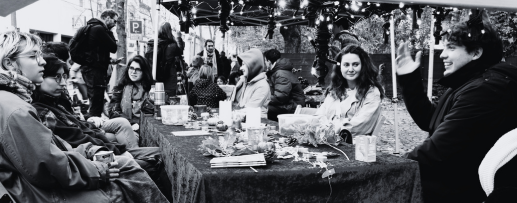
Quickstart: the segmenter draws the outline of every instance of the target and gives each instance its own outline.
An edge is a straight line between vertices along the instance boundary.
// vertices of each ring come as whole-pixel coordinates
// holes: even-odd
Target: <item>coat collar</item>
[[[450,75],[442,78],[438,81],[438,83],[444,86],[455,89],[461,86],[470,80],[480,75],[490,68],[491,65],[485,63],[474,61],[469,62],[471,63],[466,64],[466,65]]]

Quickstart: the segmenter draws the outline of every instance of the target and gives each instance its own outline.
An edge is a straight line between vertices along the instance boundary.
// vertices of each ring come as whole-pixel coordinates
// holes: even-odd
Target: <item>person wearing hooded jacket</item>
[[[422,78],[418,69],[420,65],[421,52],[417,53],[413,60],[407,47],[410,42],[403,43],[397,52],[397,73],[400,83],[404,100],[408,111],[415,122],[422,130],[429,132],[429,137],[419,146],[407,154],[407,158],[418,161],[420,172],[424,202],[483,202],[487,197],[481,185],[478,173],[478,168],[487,153],[501,136],[517,127],[517,91],[517,67],[504,63],[500,63],[503,56],[502,42],[496,31],[491,26],[483,11],[478,16],[472,15],[468,22],[461,22],[451,27],[450,31],[445,34],[444,49],[440,56],[445,66],[444,76],[438,83],[450,88],[440,98],[438,103],[431,102],[427,97],[422,84]],[[515,180],[515,168],[511,170],[504,170],[496,172],[495,191],[511,184],[515,189],[515,182],[506,180]]]
[[[251,49],[239,55],[239,57],[242,61],[240,69],[243,74],[239,80],[236,86],[236,90],[235,101],[237,105],[237,108],[246,108],[250,107],[255,108],[261,107],[261,115],[263,118],[267,118],[268,106],[271,99],[271,94],[268,82],[267,81],[265,71],[265,65],[263,56],[262,52],[258,49]]]
[[[270,85],[271,97],[268,107],[268,119],[271,120],[278,121],[277,115],[282,114],[287,114],[295,112],[297,105],[305,106],[305,97],[302,86],[296,77],[292,72],[293,67],[289,59],[281,58],[281,54],[277,49],[272,49],[264,52],[265,62],[268,70],[266,74]]]

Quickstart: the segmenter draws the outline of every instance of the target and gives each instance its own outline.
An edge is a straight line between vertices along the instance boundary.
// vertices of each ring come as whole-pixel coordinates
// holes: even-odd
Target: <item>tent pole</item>
[[[391,50],[392,72],[393,97],[394,109],[394,115],[395,123],[394,121],[395,133],[395,150],[394,154],[399,154],[400,152],[400,143],[398,129],[398,118],[397,113],[398,109],[397,104],[397,91],[396,72],[396,68],[397,70],[395,55],[396,50],[395,43],[394,20],[393,11],[392,14],[390,18],[390,28]]]
[[[153,52],[152,71],[153,79],[156,80],[156,75],[157,61],[158,43],[158,33],[159,29],[160,11],[160,1],[162,0],[157,0],[156,4],[155,17],[155,22],[154,43]]]
[[[434,28],[434,24],[435,20],[434,15],[431,20],[430,37],[430,47],[429,58],[428,77],[428,82],[427,95],[430,101],[432,102],[432,92],[434,68],[434,47],[435,43],[433,38]]]

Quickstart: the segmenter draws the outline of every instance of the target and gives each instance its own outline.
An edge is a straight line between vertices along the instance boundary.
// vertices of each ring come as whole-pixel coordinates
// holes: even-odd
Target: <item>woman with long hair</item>
[[[335,131],[354,136],[357,135],[366,135],[371,134],[378,118],[381,114],[381,101],[384,96],[383,88],[378,79],[378,69],[373,65],[369,56],[362,48],[356,45],[349,45],[341,50],[335,59],[340,64],[334,65],[331,79],[331,83],[327,89],[325,101],[318,110],[316,115],[324,116],[335,124]]]
[[[178,31],[176,34],[176,40],[172,32],[173,31],[170,23],[164,22],[160,28],[158,34],[158,45],[156,71],[156,81],[164,83],[165,92],[170,96],[176,95],[176,91],[178,88],[177,81],[178,83],[177,76],[178,76],[177,72],[182,72],[185,70],[178,70],[179,66],[175,65],[178,63],[182,63],[182,56],[184,47],[184,43],[181,37],[181,32]]]
[[[199,73],[199,77],[189,95],[189,99],[190,105],[206,105],[213,108],[219,108],[219,101],[226,99],[227,97],[226,93],[216,84],[214,83],[212,67],[206,65],[202,65]]]
[[[139,118],[141,109],[144,113],[153,109],[149,100],[149,92],[153,83],[151,66],[150,68],[148,61],[143,56],[137,55],[128,61],[127,71],[123,72],[122,76],[113,90],[113,94],[109,106],[109,117],[113,118],[122,116],[128,119],[132,123],[137,123],[137,119],[133,120],[133,117]]]
[[[72,202],[125,202],[129,201],[144,202],[168,202],[150,178],[138,165],[133,159],[116,156],[114,162],[106,163],[98,161],[90,161],[96,150],[91,143],[86,143],[75,148],[56,135],[44,124],[56,122],[52,119],[40,120],[39,114],[29,103],[33,101],[31,95],[35,88],[34,83],[41,83],[48,80],[61,85],[55,85],[61,89],[66,85],[65,79],[64,68],[60,68],[56,74],[46,76],[44,72],[46,63],[41,54],[41,40],[38,36],[22,32],[11,31],[0,34],[0,113],[0,126],[4,126],[0,131],[1,138],[0,147],[5,152],[0,154],[0,163],[2,183],[16,202],[52,202],[58,199],[65,199]],[[130,198],[127,194],[132,194]]]

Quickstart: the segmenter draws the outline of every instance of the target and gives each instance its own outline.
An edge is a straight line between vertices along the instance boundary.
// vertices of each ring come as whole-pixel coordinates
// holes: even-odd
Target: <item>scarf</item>
[[[31,103],[32,101],[31,95],[32,93],[35,89],[35,85],[29,79],[22,75],[15,73],[11,71],[0,71],[0,89],[3,89],[8,91],[16,95],[26,102]]]
[[[203,57],[205,60],[205,64],[208,65],[209,63],[209,59],[211,60],[212,64],[212,70],[213,78],[215,79],[218,72],[217,62],[216,57],[215,50],[210,54],[209,55],[207,50],[203,51]]]
[[[121,102],[121,106],[122,112],[126,115],[127,115],[131,120],[133,115],[137,116],[138,117],[139,116],[139,112],[142,106],[142,104],[147,97],[148,93],[145,92],[141,84],[136,84],[138,85],[126,85],[124,88]]]

